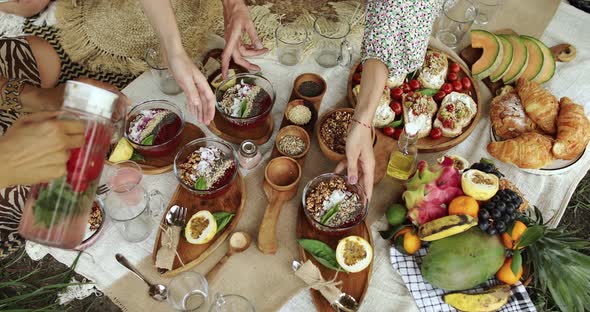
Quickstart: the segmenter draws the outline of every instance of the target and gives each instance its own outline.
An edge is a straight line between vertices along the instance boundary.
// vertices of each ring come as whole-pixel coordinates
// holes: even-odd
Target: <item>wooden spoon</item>
[[[244,232],[235,232],[230,236],[229,243],[229,249],[227,252],[215,265],[206,275],[206,280],[210,281],[215,278],[218,273],[223,266],[231,256],[237,253],[240,253],[248,249],[252,241],[251,237],[248,233]]]

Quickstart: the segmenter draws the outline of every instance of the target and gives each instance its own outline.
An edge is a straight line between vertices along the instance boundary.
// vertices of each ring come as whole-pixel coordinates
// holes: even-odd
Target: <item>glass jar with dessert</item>
[[[19,228],[19,232],[25,239],[60,248],[71,249],[79,246],[83,240],[91,210],[114,128],[112,123],[111,118],[118,96],[101,88],[79,82],[67,81],[62,109],[64,113],[60,118],[81,120],[86,124],[85,140],[81,147],[71,150],[66,166],[66,175],[48,182],[32,186],[24,207],[23,214]]]

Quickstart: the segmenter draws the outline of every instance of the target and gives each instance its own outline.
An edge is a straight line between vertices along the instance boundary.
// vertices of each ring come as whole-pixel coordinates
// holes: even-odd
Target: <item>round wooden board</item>
[[[187,221],[195,213],[202,210],[208,210],[213,213],[220,211],[235,213],[235,215],[231,221],[222,232],[215,235],[214,239],[206,244],[198,245],[194,245],[187,242],[182,231],[177,248],[177,252],[182,259],[184,266],[180,263],[178,257],[175,257],[173,269],[162,274],[162,276],[169,277],[177,275],[179,273],[192,269],[203,261],[219,247],[223,244],[236,227],[241,217],[245,205],[246,195],[246,190],[244,182],[239,172],[230,189],[226,193],[219,197],[209,200],[200,199],[191,193],[179,184],[169,203],[166,212],[174,205],[188,208]],[[152,257],[155,264],[155,261],[157,252],[161,245],[160,239],[162,232],[161,228],[165,227],[164,222],[165,212],[162,218],[161,225],[157,233]]]
[[[352,273],[337,272],[327,268],[320,264],[300,246],[299,253],[303,262],[309,259],[318,267],[322,275],[325,280],[332,280],[337,273],[336,281],[342,281],[340,288],[344,292],[354,297],[360,305],[363,302],[370,282],[373,266],[373,261],[367,269],[357,273]],[[335,250],[339,240],[344,237],[334,236],[335,237],[319,234],[313,229],[306,219],[301,206],[300,206],[298,214],[296,229],[297,239],[304,238],[319,240],[327,244]],[[318,290],[310,289],[313,300],[318,312],[327,312],[334,311],[329,302],[327,302]],[[354,235],[359,236],[366,239],[374,249],[373,239],[370,230],[365,221],[355,228],[345,236]]]
[[[196,139],[202,138],[206,136],[202,130],[197,126],[189,122],[185,122],[185,126],[181,135],[181,142],[175,150],[168,155],[161,157],[144,156],[144,160],[136,161],[142,169],[143,173],[149,175],[155,175],[171,171],[173,169],[174,159],[178,151],[188,143]],[[107,160],[105,164],[113,165],[113,163]]]
[[[472,82],[472,86],[470,91],[472,97],[477,104],[477,112],[469,125],[463,129],[463,133],[455,138],[451,138],[441,137],[440,139],[434,140],[427,137],[418,140],[417,146],[419,151],[429,153],[445,151],[463,142],[473,131],[483,113],[483,107],[480,102],[481,97],[478,82],[473,79],[468,68],[464,67],[458,60],[443,52],[438,51],[448,56],[449,62],[449,67],[452,61],[460,64],[462,73],[461,74],[470,78]],[[347,95],[349,103],[352,107],[356,107],[356,101],[352,92],[353,85],[352,78],[358,66],[362,62],[358,61],[352,68],[349,74],[348,80]],[[381,130],[377,130],[377,145],[381,146],[381,145],[390,147],[390,153],[393,145],[397,140],[384,135]],[[386,144],[379,144],[379,140],[384,140]]]

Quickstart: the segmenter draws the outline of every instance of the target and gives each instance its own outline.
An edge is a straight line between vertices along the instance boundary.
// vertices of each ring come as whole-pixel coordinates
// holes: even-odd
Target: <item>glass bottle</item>
[[[33,185],[24,207],[23,214],[19,227],[20,235],[29,240],[56,247],[70,249],[77,247],[82,241],[84,236],[105,159],[113,132],[113,126],[111,118],[118,95],[91,85],[78,82],[68,81],[66,85],[61,119],[72,119],[84,121],[85,127],[85,140],[81,147],[71,150],[66,166],[66,175],[46,183]]]
[[[256,144],[250,140],[246,140],[241,143],[238,155],[239,163],[242,168],[247,169],[251,169],[257,166],[261,160],[261,155]]]
[[[387,168],[387,174],[395,179],[406,180],[415,172],[416,168],[418,151],[416,143],[417,143],[417,132],[408,132],[408,128],[405,128],[401,135],[396,148],[391,153]]]

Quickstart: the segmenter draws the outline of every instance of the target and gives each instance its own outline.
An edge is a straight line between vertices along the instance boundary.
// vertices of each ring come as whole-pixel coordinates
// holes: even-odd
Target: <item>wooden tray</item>
[[[136,161],[142,169],[143,173],[149,175],[155,175],[171,171],[173,168],[174,159],[178,151],[188,143],[196,139],[202,138],[206,136],[202,130],[197,126],[189,122],[185,122],[185,126],[181,135],[181,142],[175,150],[168,155],[160,157],[145,156],[143,161]],[[113,163],[107,160],[106,163],[113,166]]]
[[[341,290],[355,298],[360,305],[363,302],[370,282],[373,266],[373,261],[371,265],[363,271],[356,273],[348,273],[338,272],[337,281],[342,281]],[[302,206],[300,206],[297,220],[296,233],[298,239],[302,238],[315,239],[323,242],[336,249],[338,242],[341,237],[336,236],[334,237],[318,234],[314,230],[305,217]],[[299,254],[303,261],[310,259],[320,270],[324,279],[331,280],[337,272],[327,268],[320,264],[299,245]],[[328,301],[324,299],[320,292],[311,288],[310,291],[317,311],[322,312],[334,311]],[[367,240],[374,249],[373,239],[369,228],[364,221],[358,226],[353,228],[351,233],[346,234],[359,236]]]
[[[469,125],[465,127],[462,134],[454,138],[448,138],[442,137],[439,139],[433,140],[428,137],[419,139],[417,145],[419,151],[422,152],[431,153],[445,151],[463,142],[474,130],[483,112],[483,108],[480,102],[481,97],[479,88],[477,82],[471,77],[470,70],[462,65],[461,66],[462,75],[469,77],[472,81],[472,86],[470,90],[470,94],[478,106],[476,114]],[[377,134],[377,143],[375,147],[375,151],[379,147],[383,147],[389,149],[384,152],[389,156],[397,140],[384,135],[381,130],[376,130]],[[349,75],[348,82],[348,99],[351,106],[356,108],[356,102],[352,93],[353,83],[352,78],[360,62],[359,60],[353,67]],[[457,59],[446,54],[449,60],[449,67],[452,62],[459,63]],[[385,141],[380,144],[379,141]]]
[[[177,251],[185,264],[183,267],[178,258],[175,258],[172,270],[162,273],[162,276],[170,277],[191,269],[202,262],[220,246],[226,240],[236,227],[241,217],[245,205],[246,195],[246,190],[244,182],[239,172],[228,192],[221,196],[210,200],[202,200],[192,194],[182,186],[178,185],[176,190],[169,203],[166,212],[174,205],[177,205],[188,208],[187,219],[197,212],[203,210],[209,210],[211,213],[221,211],[236,213],[232,220],[221,233],[217,233],[213,240],[206,244],[200,245],[194,245],[187,242],[182,231]],[[161,245],[160,239],[161,235],[161,227],[157,232],[152,258],[155,264],[155,261],[157,252]],[[165,212],[160,223],[164,227]]]

